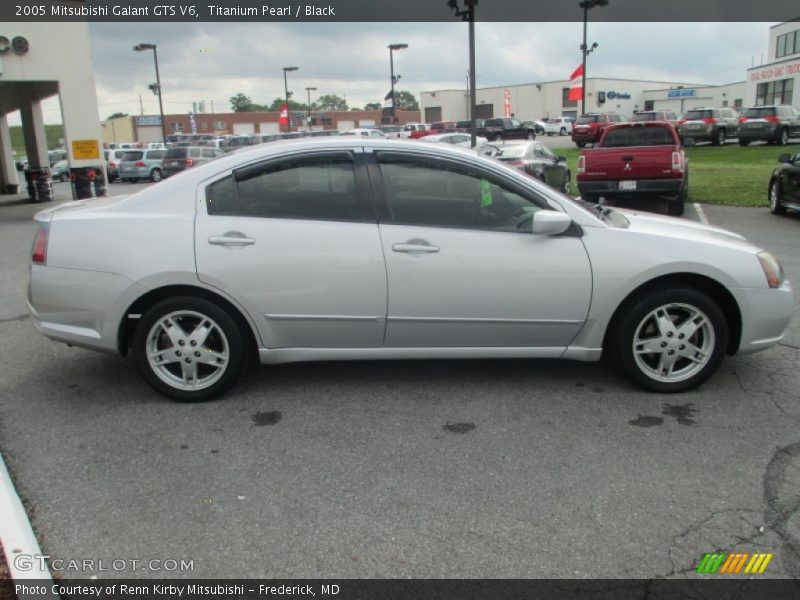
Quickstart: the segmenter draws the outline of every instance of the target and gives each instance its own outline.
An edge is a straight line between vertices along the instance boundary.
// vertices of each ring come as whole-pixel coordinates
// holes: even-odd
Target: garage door
[[[376,123],[374,119],[362,119],[360,120],[359,121],[359,127],[365,128],[374,127]]]
[[[355,121],[350,120],[350,121],[342,120],[337,122],[337,129],[340,131],[346,131],[355,128]]]
[[[137,135],[138,141],[145,143],[152,142],[159,142],[163,141],[163,134],[160,126],[156,127],[152,126],[137,127]]]
[[[442,107],[425,107],[425,122],[430,123],[440,121],[442,120]]]
[[[493,104],[480,104],[475,106],[475,115],[476,119],[486,119],[493,118],[494,115]]]
[[[276,133],[280,132],[280,124],[277,122],[260,122],[259,125],[259,132],[263,134],[266,133]]]
[[[234,135],[251,135],[255,134],[255,123],[233,123],[233,131]]]

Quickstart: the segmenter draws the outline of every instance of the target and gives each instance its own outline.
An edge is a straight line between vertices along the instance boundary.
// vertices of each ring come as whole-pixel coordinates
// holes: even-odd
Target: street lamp
[[[478,3],[478,0],[464,0],[465,9],[461,10],[458,6],[458,0],[448,0],[447,4],[453,11],[455,16],[461,18],[469,23],[469,52],[470,74],[469,78],[470,92],[470,108],[469,112],[470,122],[471,146],[473,148],[477,145],[476,132],[476,118],[475,114],[476,98],[475,49],[475,7]]]
[[[283,67],[284,80],[285,86],[285,95],[287,111],[287,124],[288,132],[291,132],[291,113],[289,109],[289,101],[291,94],[288,90],[287,76],[287,72],[296,71],[300,68],[296,67]]]
[[[609,0],[582,0],[578,6],[584,10],[583,27],[583,42],[580,48],[582,55],[582,86],[581,109],[581,114],[585,114],[586,77],[586,70],[587,56],[599,46],[595,41],[590,49],[587,44],[588,11],[593,8],[598,7],[604,7],[609,4]]]
[[[315,87],[306,87],[308,104],[308,113],[307,122],[310,131],[311,127],[311,101],[310,92],[318,89]]]
[[[395,125],[397,121],[395,114],[396,109],[395,104],[395,90],[394,92],[395,85],[400,78],[400,76],[395,77],[393,70],[393,53],[394,51],[408,48],[408,44],[400,43],[402,44],[390,44],[388,47],[390,51],[390,67],[391,89],[391,100],[392,104],[391,113],[391,124]]]
[[[156,77],[157,80],[155,85],[149,85],[150,89],[158,96],[162,135],[162,141],[166,147],[166,130],[164,116],[160,79],[157,55],[157,44],[141,43],[133,47],[134,51],[140,52],[149,50],[153,51],[155,65]]]

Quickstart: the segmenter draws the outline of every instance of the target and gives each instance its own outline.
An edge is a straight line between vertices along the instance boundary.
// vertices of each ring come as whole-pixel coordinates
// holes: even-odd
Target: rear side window
[[[653,126],[651,127],[627,127],[619,129],[608,130],[605,139],[602,147],[652,146],[661,145],[673,145],[674,141],[670,131],[664,127]]]
[[[165,154],[165,150],[152,150],[147,152],[147,154],[146,158],[149,160],[156,160],[163,159]]]
[[[124,161],[137,161],[142,159],[143,155],[143,151],[127,151],[123,154],[122,159]]]
[[[598,122],[599,118],[599,115],[584,115],[577,118],[577,124],[581,125],[584,124],[589,124]]]
[[[492,118],[494,119],[487,119],[485,122],[485,126],[488,127],[502,127],[503,124],[501,119],[496,119]]]
[[[635,113],[631,118],[631,122],[637,122],[652,121],[657,120],[657,113]]]
[[[743,117],[750,118],[763,118],[772,116],[776,116],[776,112],[774,107],[765,107],[761,108],[751,108],[746,110]]]
[[[712,117],[712,110],[691,110],[686,113],[685,118],[687,120],[701,120]]]
[[[248,169],[247,174],[240,176],[237,184],[239,211],[241,215],[260,217],[325,220],[360,220],[353,164],[351,158],[338,156],[294,160],[268,166],[261,170]]]
[[[176,159],[185,158],[187,155],[187,148],[183,147],[176,148],[172,148],[166,151],[164,158],[169,159]]]
[[[234,181],[232,176],[227,177],[212,184],[206,190],[206,194],[207,210],[210,215],[236,215]]]

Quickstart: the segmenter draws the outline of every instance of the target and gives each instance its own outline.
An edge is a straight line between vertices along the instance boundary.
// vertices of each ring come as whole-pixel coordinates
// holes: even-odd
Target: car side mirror
[[[778,162],[784,164],[790,164],[793,162],[792,157],[790,154],[781,154],[778,158]]]
[[[540,210],[533,214],[532,225],[532,233],[540,235],[557,235],[566,231],[572,223],[571,217],[565,213],[552,210]]]

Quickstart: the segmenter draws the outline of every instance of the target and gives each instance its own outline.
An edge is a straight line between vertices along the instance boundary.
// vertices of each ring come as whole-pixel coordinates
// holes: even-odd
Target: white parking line
[[[701,223],[705,225],[710,225],[709,221],[702,207],[699,203],[693,203],[694,208],[697,213]]]
[[[43,567],[38,557],[42,556],[42,552],[31,526],[30,522],[14,487],[4,462],[0,456],[0,538],[12,580],[29,579],[36,579],[52,583],[52,578],[48,569]]]

